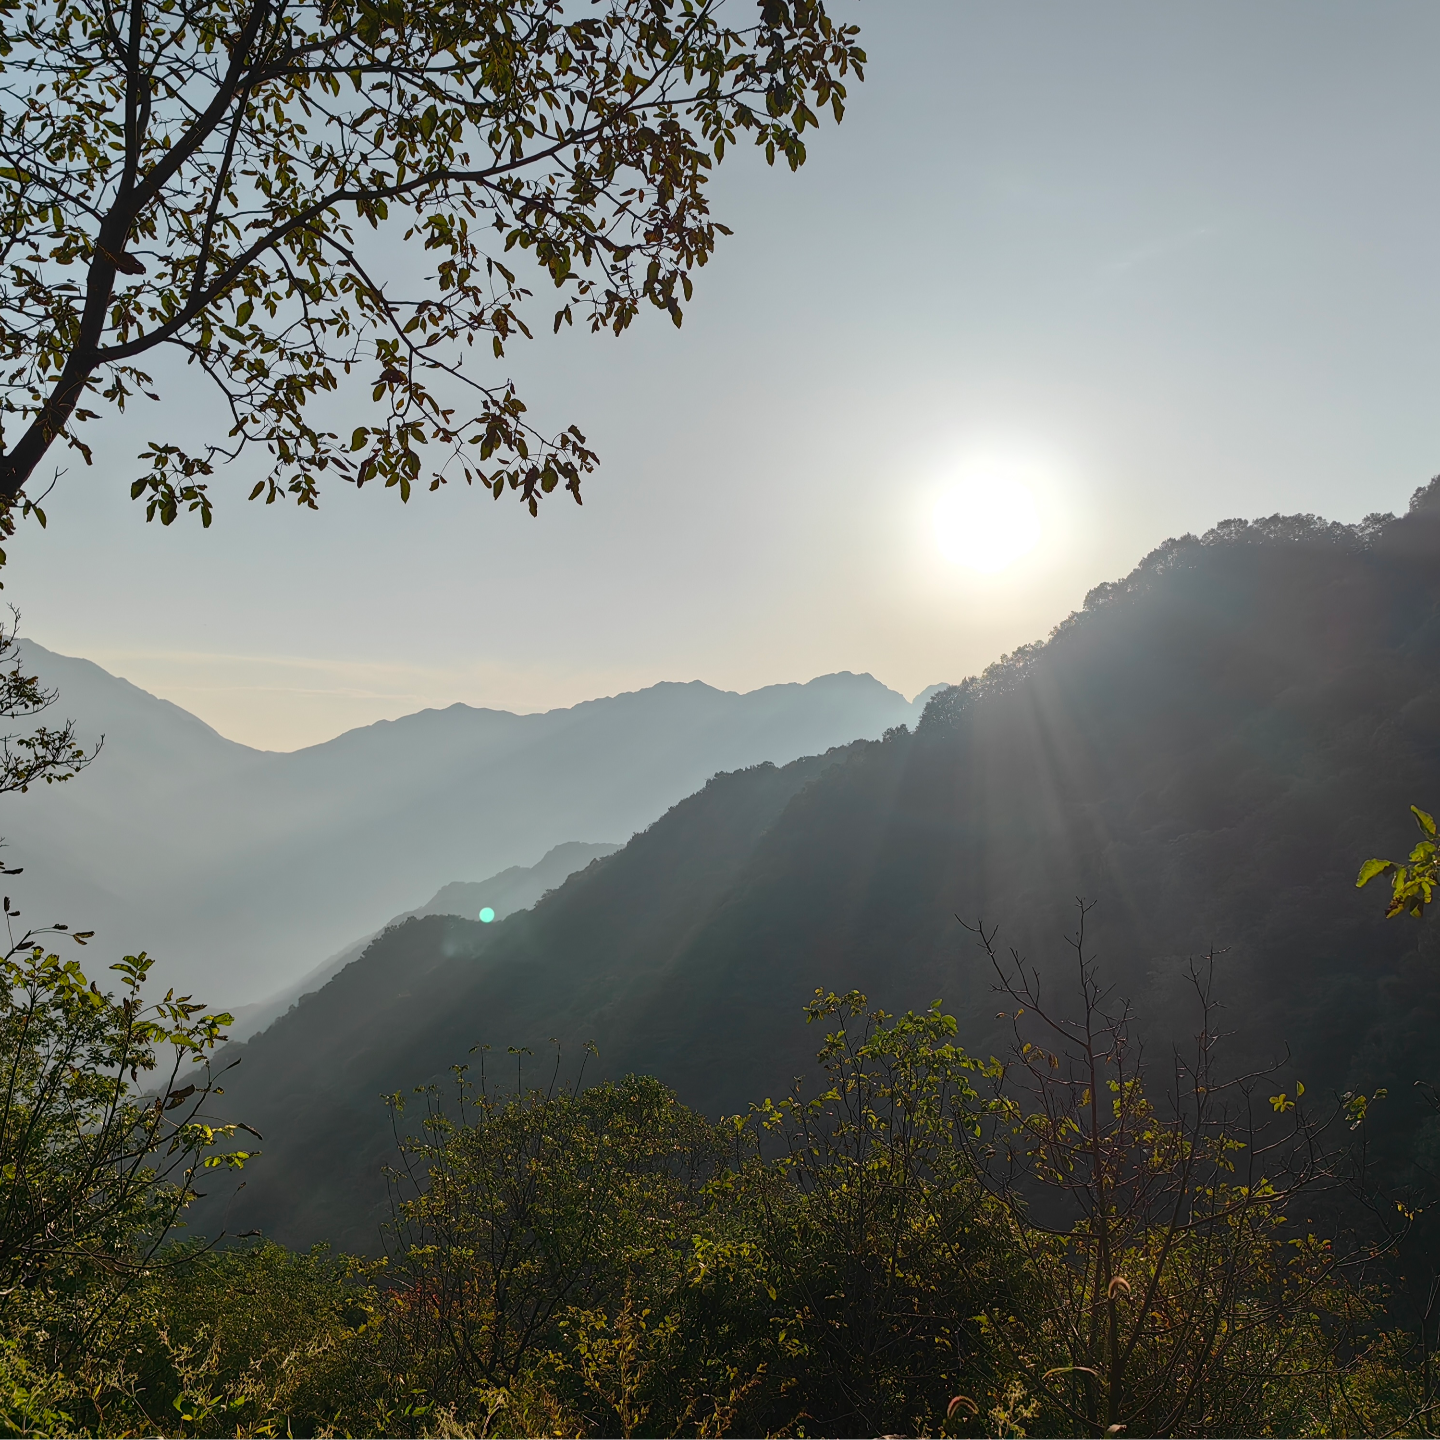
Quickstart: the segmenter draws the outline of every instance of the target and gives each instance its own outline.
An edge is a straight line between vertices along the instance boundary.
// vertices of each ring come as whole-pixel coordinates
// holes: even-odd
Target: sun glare
[[[1041,520],[1034,495],[1026,485],[1000,475],[979,475],[947,488],[936,501],[932,514],[932,528],[935,544],[942,555],[953,564],[984,573],[998,573],[1035,548],[1041,538]]]

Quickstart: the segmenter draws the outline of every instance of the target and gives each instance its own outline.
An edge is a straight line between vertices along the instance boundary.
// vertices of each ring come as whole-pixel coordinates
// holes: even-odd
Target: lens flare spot
[[[488,924],[494,921],[495,917],[495,912],[493,908],[486,906],[479,911],[478,918],[480,922]]]

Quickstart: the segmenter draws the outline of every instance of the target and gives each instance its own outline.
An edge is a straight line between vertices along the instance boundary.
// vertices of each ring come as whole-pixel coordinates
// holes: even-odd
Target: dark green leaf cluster
[[[1290,1209],[1341,1179],[1340,1156],[1322,1141],[1326,1125],[1284,1094],[1248,1121],[1245,1101],[1259,1077],[1219,1078],[1208,1001],[1188,1095],[1152,1101],[1123,1014],[1099,1018],[1093,967],[1081,974],[1096,1024],[1068,1032],[1060,1056],[1023,1040],[1010,1067],[967,1055],[939,1004],[897,1017],[870,1007],[864,995],[817,992],[807,1018],[831,1026],[818,1055],[822,1084],[711,1126],[651,1078],[499,1093],[462,1070],[453,1107],[428,1090],[421,1136],[403,1141],[388,1294],[377,1311],[392,1357],[433,1417],[462,1415],[530,1433],[681,1434],[1061,1433],[1227,1434],[1272,1420],[1311,1433],[1372,1423],[1357,1397],[1399,1350],[1376,1326],[1377,1296],[1363,1279],[1364,1252],[1292,1226]]]
[[[652,1078],[636,1077],[588,1089],[522,1092],[508,1099],[496,1095],[482,1072],[478,1087],[461,1071],[452,1116],[431,1092],[422,1136],[401,1141],[405,1169],[396,1172],[397,1204],[393,1235],[401,1303],[420,1351],[445,1356],[446,1385],[505,1384],[556,1337],[560,1317],[572,1309],[615,1303],[617,1285],[630,1272],[651,1272],[654,1279],[689,1249],[688,1217],[695,1212],[701,1188],[724,1154],[715,1130]]]
[[[519,495],[531,510],[559,485],[575,496],[596,458],[574,425],[549,438],[532,428],[516,390],[467,369],[475,345],[492,364],[516,335],[530,336],[514,254],[528,251],[560,295],[554,328],[582,316],[592,329],[623,332],[646,305],[667,312],[675,324],[724,227],[711,218],[705,188],[713,167],[740,138],[797,169],[821,111],[843,115],[847,76],[863,72],[855,27],[834,23],[821,0],[775,0],[756,9],[737,0],[463,0],[128,0],[5,0],[0,13],[0,500],[13,501],[57,438],[92,458],[78,426],[155,388],[142,362],[162,349],[182,356],[211,382],[229,420],[229,437],[190,451],[168,438],[150,443],[131,491],[166,525],[187,507],[210,524],[209,478],[218,464],[257,444],[269,460],[251,495],[315,506],[323,474],[396,488],[403,500],[426,477],[432,490],[453,476]],[[370,387],[374,418],[343,437],[312,418],[312,406],[353,374]],[[415,257],[398,284],[371,233],[389,221]]]
[[[419,1134],[406,1134],[401,1097],[390,1097],[400,1140],[388,1258],[364,1263],[262,1243],[218,1252],[193,1241],[133,1266],[136,1249],[170,1222],[140,1204],[113,1223],[112,1263],[130,1264],[133,1281],[119,1296],[94,1243],[68,1288],[33,1281],[16,1289],[0,1339],[0,1424],[23,1434],[323,1435],[1117,1434],[1346,1433],[1406,1430],[1416,1419],[1406,1338],[1376,1326],[1376,1295],[1349,1258],[1281,1213],[1317,1175],[1314,1129],[1293,1104],[1271,1106],[1289,1141],[1251,1129],[1220,1138],[1149,1100],[1136,1072],[1105,1087],[1104,1117],[1087,1131],[1093,1096],[1033,1043],[1009,1067],[968,1056],[941,1006],[896,1017],[870,1007],[864,995],[817,993],[808,1017],[831,1028],[819,1052],[821,1085],[713,1124],[643,1075],[595,1085],[527,1085],[520,1051],[513,1089],[461,1068],[451,1097],[424,1088]],[[70,1049],[99,1095],[117,1056]],[[1009,1072],[1039,1080],[1039,1104],[1018,1101]],[[1113,1031],[1091,1056],[1103,1072],[1117,1068]],[[1307,1169],[1289,1171],[1299,1136],[1311,1144]],[[1118,1423],[1083,1398],[1108,1392]],[[1015,1159],[1040,1188],[1015,1185]],[[1081,1203],[1045,1206],[1046,1188]],[[73,1012],[61,1032],[91,1031]]]
[[[939,1009],[892,1018],[855,995],[818,995],[809,1018],[839,1023],[819,1054],[825,1084],[813,1099],[796,1094],[716,1125],[703,1120],[652,1078],[632,1076],[586,1089],[550,1087],[497,1095],[483,1070],[477,1085],[462,1071],[455,1104],[446,1110],[430,1091],[422,1136],[401,1143],[409,1165],[398,1173],[391,1322],[406,1336],[402,1349],[424,1365],[424,1391],[436,1405],[471,1411],[480,1396],[519,1393],[553,1408],[554,1422],[589,1433],[877,1433],[887,1427],[941,1429],[956,1386],[982,1390],[990,1383],[975,1315],[987,1292],[1015,1277],[1000,1247],[999,1213],[987,1201],[955,1133],[976,1128],[974,1074],[985,1071],[956,1044],[954,1021]]]

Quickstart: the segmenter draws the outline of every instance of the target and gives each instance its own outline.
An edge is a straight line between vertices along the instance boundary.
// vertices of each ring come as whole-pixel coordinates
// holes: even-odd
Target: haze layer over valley
[[[917,720],[927,695],[913,704],[868,676],[842,673],[739,695],[698,683],[671,683],[532,716],[455,705],[353,730],[321,745],[290,753],[259,751],[227,740],[189,713],[85,662],[25,641],[24,666],[61,693],[56,712],[76,719],[83,740],[105,739],[99,758],[73,783],[36,789],[9,812],[6,861],[24,869],[7,884],[27,924],[59,920],[96,931],[108,954],[147,950],[161,960],[166,983],[230,1008],[256,1003],[294,983],[334,954],[454,881],[477,881],[513,866],[532,867],[558,844],[623,842],[717,772],[766,761],[781,763]]]

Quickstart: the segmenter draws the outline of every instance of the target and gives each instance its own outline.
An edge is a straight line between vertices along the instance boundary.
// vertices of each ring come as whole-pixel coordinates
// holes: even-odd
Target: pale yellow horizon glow
[[[771,684],[807,681],[822,673],[864,666],[838,664],[802,674],[767,676],[657,674],[648,669],[621,667],[575,670],[539,665],[532,668],[489,664],[426,666],[383,661],[329,660],[310,657],[91,649],[83,658],[196,716],[227,738],[263,750],[291,751],[326,742],[347,730],[457,703],[523,714],[569,707],[593,699],[644,689],[661,681],[701,679],[718,689],[745,692]],[[886,675],[876,677],[910,699],[924,686],[947,678],[936,673],[926,682],[898,685]],[[53,644],[59,653],[78,653],[70,646]]]

